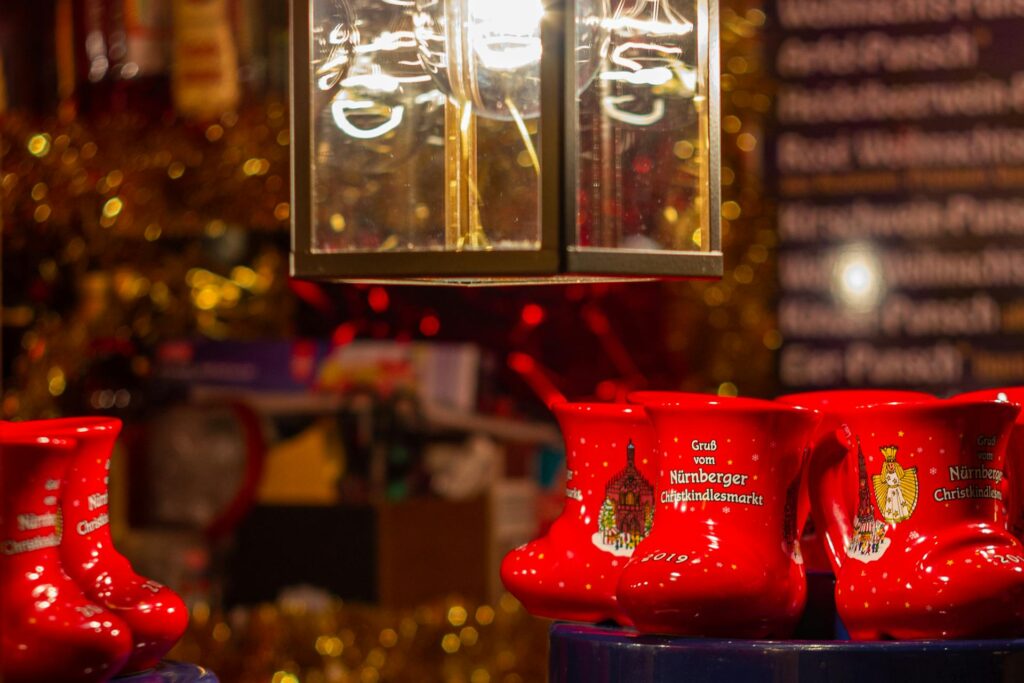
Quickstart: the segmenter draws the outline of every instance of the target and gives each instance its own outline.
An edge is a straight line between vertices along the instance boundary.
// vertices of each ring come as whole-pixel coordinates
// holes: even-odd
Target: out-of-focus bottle
[[[169,39],[170,11],[169,0],[73,0],[72,18],[72,53],[75,66],[75,101],[79,112],[88,117],[101,117],[111,113],[128,111],[150,117],[157,117],[168,111],[170,102],[169,91]],[[62,7],[72,0],[58,0],[58,26],[64,11]]]
[[[238,54],[233,32],[231,7],[228,0],[173,0],[173,36],[172,89],[174,106],[178,113],[195,119],[214,119],[236,108],[240,98]]]

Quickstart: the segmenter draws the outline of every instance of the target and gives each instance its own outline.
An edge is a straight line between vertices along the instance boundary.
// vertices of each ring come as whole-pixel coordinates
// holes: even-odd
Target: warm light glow
[[[543,54],[541,27],[546,13],[544,0],[417,0],[414,21],[423,66],[447,95],[473,107],[475,115],[502,120],[532,120],[540,114],[540,66]],[[604,21],[606,17],[606,3],[602,0],[578,0],[575,8],[577,20],[577,86],[581,91],[593,80],[605,50]]]
[[[471,0],[470,5],[469,31],[470,45],[484,67],[497,70],[516,70],[536,66],[540,62],[542,51],[540,33],[540,28],[544,13],[542,0],[521,0],[515,3],[504,0]]]
[[[883,296],[884,286],[880,262],[876,254],[869,246],[851,246],[841,249],[835,258],[833,269],[833,291],[839,301],[851,308],[866,310],[876,307]]]

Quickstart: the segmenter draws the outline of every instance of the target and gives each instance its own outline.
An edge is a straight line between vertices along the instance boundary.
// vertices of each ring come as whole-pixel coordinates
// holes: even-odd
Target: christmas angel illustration
[[[879,509],[885,521],[890,524],[895,524],[909,519],[915,509],[918,496],[918,479],[916,466],[905,469],[896,461],[898,446],[882,446],[880,450],[884,458],[882,472],[872,476],[874,492]]]

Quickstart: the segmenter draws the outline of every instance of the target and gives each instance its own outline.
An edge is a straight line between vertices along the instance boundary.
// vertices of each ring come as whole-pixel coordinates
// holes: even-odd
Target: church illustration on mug
[[[655,501],[654,488],[635,466],[635,447],[631,439],[627,446],[626,467],[612,477],[606,486],[605,499],[599,512],[598,531],[592,538],[598,548],[618,555],[629,556],[633,550],[649,533],[653,524]]]

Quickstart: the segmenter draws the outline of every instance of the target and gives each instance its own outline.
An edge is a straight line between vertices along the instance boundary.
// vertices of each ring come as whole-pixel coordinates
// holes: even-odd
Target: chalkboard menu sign
[[[772,0],[767,3],[771,26],[769,55],[777,80],[774,120],[767,153],[777,203],[780,240],[779,325],[785,342],[780,354],[780,380],[790,390],[844,386],[915,387],[941,392],[987,386],[1024,384],[1024,0]]]

